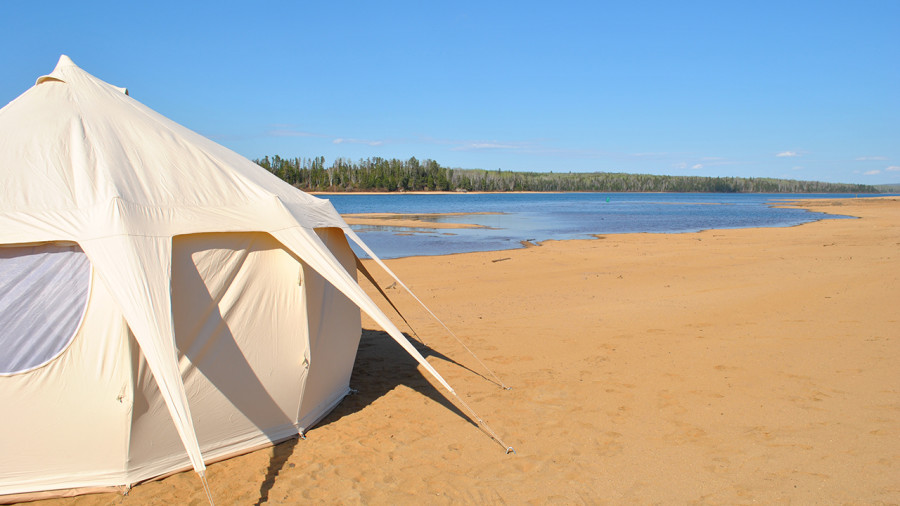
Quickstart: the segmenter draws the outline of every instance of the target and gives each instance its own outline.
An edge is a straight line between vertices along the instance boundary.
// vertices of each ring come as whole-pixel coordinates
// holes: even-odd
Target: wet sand
[[[454,223],[439,221],[441,217],[450,216],[485,215],[498,213],[483,212],[485,213],[439,213],[417,214],[374,213],[346,214],[342,216],[349,225],[364,225],[382,227],[414,228],[423,229],[450,229],[473,228],[485,228],[480,225],[464,223]]]
[[[345,399],[308,437],[211,465],[207,475],[218,504],[289,504],[316,502],[335,504],[603,504],[900,503],[900,202],[897,197],[805,202],[812,210],[857,216],[861,219],[827,220],[789,228],[717,230],[686,234],[622,234],[590,240],[551,242],[519,250],[391,260],[387,263],[513,390],[501,390],[465,351],[396,287],[386,290],[425,342],[421,348],[435,367],[516,453],[508,455],[448,400],[405,353],[367,319],[351,386],[360,392]],[[205,504],[205,496],[193,471],[135,487],[128,496],[106,494],[48,501],[43,504]],[[393,282],[370,261],[365,262],[383,288]]]

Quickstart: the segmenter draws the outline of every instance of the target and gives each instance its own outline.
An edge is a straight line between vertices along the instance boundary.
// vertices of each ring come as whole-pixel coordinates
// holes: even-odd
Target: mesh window
[[[12,247],[0,247],[0,375],[8,375],[27,371],[42,366],[57,357],[68,347],[81,323],[90,290],[91,269],[89,260],[78,245],[55,243]]]

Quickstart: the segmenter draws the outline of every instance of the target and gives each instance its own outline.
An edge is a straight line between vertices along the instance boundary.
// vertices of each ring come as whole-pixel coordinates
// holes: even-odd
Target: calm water
[[[433,221],[471,223],[489,227],[478,229],[441,229],[352,226],[375,253],[384,258],[512,249],[521,247],[520,240],[541,241],[552,239],[590,238],[594,234],[608,234],[641,232],[660,233],[682,233],[710,229],[792,226],[835,216],[795,209],[778,209],[770,207],[780,201],[807,198],[853,198],[855,195],[721,194],[566,193],[562,194],[471,194],[425,195],[392,194],[378,195],[333,195],[327,197],[340,213],[458,213],[489,212],[505,214],[440,217]]]

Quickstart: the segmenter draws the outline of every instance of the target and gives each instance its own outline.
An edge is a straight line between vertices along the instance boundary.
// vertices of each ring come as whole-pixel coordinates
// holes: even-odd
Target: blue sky
[[[129,87],[132,98],[252,159],[270,155],[359,159],[365,157],[430,158],[450,167],[568,172],[599,171],[684,175],[770,177],[875,184],[900,182],[900,1],[812,2],[467,2],[168,2],[45,2],[2,0],[0,4],[0,105],[13,100],[54,67],[60,54],[67,54],[83,69],[112,84]]]

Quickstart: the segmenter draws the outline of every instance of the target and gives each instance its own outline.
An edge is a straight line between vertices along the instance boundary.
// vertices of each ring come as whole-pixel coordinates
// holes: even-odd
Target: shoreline
[[[709,192],[616,192],[592,191],[445,191],[380,191],[339,191],[335,192],[323,191],[312,191],[300,190],[307,194],[316,196],[351,195],[362,195],[366,196],[381,195],[463,195],[467,194],[488,195],[517,194],[562,194],[566,193],[581,194],[604,194],[617,195],[640,194],[678,194],[693,195],[716,194]],[[891,193],[876,193],[872,194],[862,193],[851,193],[841,194],[836,195],[848,195],[852,194],[858,196],[853,198],[864,198],[895,195]],[[801,193],[740,192],[735,194],[756,195],[805,195]],[[830,195],[827,193],[811,193],[808,195]]]
[[[287,504],[318,502],[353,504],[490,503],[900,503],[896,474],[900,445],[900,338],[896,305],[900,295],[900,197],[858,199],[804,199],[798,203],[805,209],[859,217],[855,220],[821,220],[792,227],[707,230],[680,234],[609,234],[600,239],[545,241],[541,247],[386,260],[387,265],[513,390],[499,389],[480,365],[369,259],[363,263],[427,345],[415,344],[441,374],[517,453],[509,456],[469,420],[367,316],[350,386],[359,392],[346,398],[301,441],[295,440],[210,465],[206,474],[217,502]],[[135,486],[128,495],[106,494],[34,503],[64,505],[203,503],[205,496],[193,472]],[[363,288],[396,322],[395,313],[361,276]]]
[[[544,193],[564,193],[562,192],[543,192],[521,191],[499,192],[465,191],[466,192],[448,191],[396,191],[392,192],[386,191],[382,192],[372,191],[350,192],[335,192],[319,191],[313,192],[305,191],[305,193],[316,196],[351,195],[371,196],[384,195],[455,195],[478,194],[521,194]]]
[[[405,228],[424,229],[461,229],[488,228],[481,225],[466,223],[445,223],[432,221],[441,216],[458,216],[504,214],[495,212],[452,212],[450,213],[350,213],[341,215],[348,224],[401,229]],[[856,201],[860,199],[895,199],[899,197],[885,196],[873,196],[875,197],[831,198],[787,199],[769,204],[769,208],[800,209],[836,216],[847,216],[829,208],[843,206],[843,201],[848,200]],[[793,225],[768,227],[725,228],[720,229],[714,228],[705,229],[694,232],[652,232],[660,234],[675,234],[696,233],[708,231],[758,229],[764,230],[771,228],[791,228],[830,219],[826,217],[810,222]],[[589,238],[582,239],[550,239],[543,241],[518,241],[525,248],[539,246],[548,241],[590,240]],[[447,253],[435,255],[414,255],[398,258],[440,257],[464,254],[475,252],[464,252],[460,253]],[[611,233],[589,234],[594,238],[603,238],[610,236],[633,234],[636,232],[626,232],[622,233]],[[503,250],[488,250],[488,252],[513,251],[520,249],[514,247]],[[412,232],[402,232],[398,230],[397,235],[408,235]],[[694,205],[720,205],[709,203],[698,203]]]

